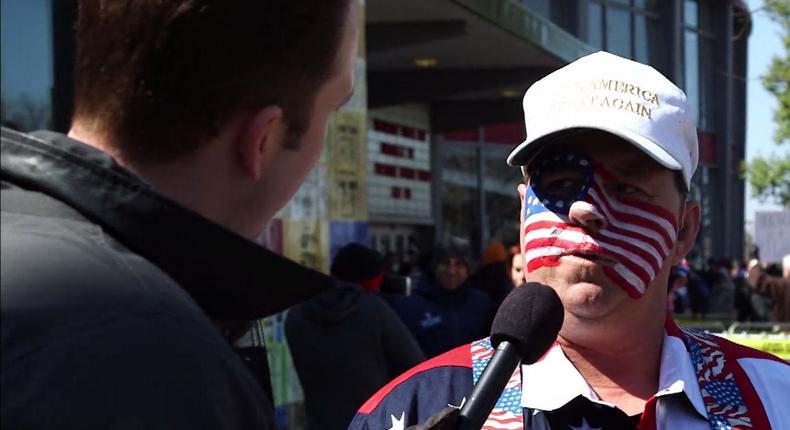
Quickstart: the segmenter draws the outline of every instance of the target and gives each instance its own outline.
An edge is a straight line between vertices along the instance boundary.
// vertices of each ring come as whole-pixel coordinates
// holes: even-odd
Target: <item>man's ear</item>
[[[237,138],[236,146],[241,163],[247,176],[253,180],[257,180],[261,177],[264,166],[269,160],[272,149],[282,144],[285,128],[282,109],[275,105],[268,105],[255,113],[242,123]]]
[[[694,246],[699,228],[700,220],[700,207],[698,203],[694,201],[685,203],[680,214],[678,235],[677,240],[672,258],[672,265],[680,264],[687,254]]]
[[[527,187],[524,183],[520,183],[517,188],[519,196],[520,201],[519,222],[519,229],[520,233],[519,236],[520,249],[523,253],[524,248],[524,244],[523,242],[524,236],[521,232],[523,232],[523,227],[522,225],[524,221],[523,216],[524,212],[524,208],[527,191]]]

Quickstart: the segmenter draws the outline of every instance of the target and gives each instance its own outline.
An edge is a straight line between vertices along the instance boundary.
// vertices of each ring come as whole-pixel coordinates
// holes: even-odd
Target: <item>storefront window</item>
[[[713,242],[711,221],[715,215],[712,208],[711,181],[712,176],[710,167],[701,165],[694,176],[691,191],[691,198],[700,204],[701,217],[699,231],[696,240],[696,246],[698,253],[699,260],[696,264],[703,264],[705,259],[709,257],[712,253],[712,246]]]
[[[710,3],[685,0],[684,15],[685,28],[684,35],[685,90],[693,110],[695,120],[699,128],[703,130],[715,130],[715,109],[712,104],[715,97],[715,72],[713,68],[716,45],[715,35],[712,31],[711,24],[713,11]]]
[[[715,73],[714,66],[715,40],[700,35],[699,40],[699,100],[699,110],[698,127],[703,130],[710,131],[715,130],[715,120],[716,110],[713,104],[716,97],[715,92]]]
[[[653,37],[653,31],[648,30],[648,20],[652,25],[654,20],[649,20],[645,15],[636,15],[634,18],[634,46],[635,50],[634,55],[634,59],[639,62],[648,63],[650,62],[650,48],[656,46]]]
[[[531,11],[547,19],[551,18],[550,0],[524,0],[524,5]]]
[[[52,13],[50,0],[28,0],[24,1],[0,1],[0,29],[2,33],[0,55],[2,66],[0,77],[1,85],[0,116],[4,125],[26,131],[50,127],[52,116],[53,58]]]
[[[690,26],[697,27],[698,21],[698,5],[696,0],[686,0],[684,10],[684,22]]]
[[[694,30],[685,30],[684,54],[685,74],[685,91],[691,107],[693,111],[693,117],[697,123],[699,119],[699,36]]]
[[[663,61],[658,50],[667,45],[656,39],[659,33],[658,22],[659,11],[656,0],[589,0],[586,4],[586,42],[590,45],[624,57],[651,64],[661,68]]]
[[[715,89],[716,72],[714,68],[716,51],[719,45],[713,25],[714,8],[720,7],[714,3],[702,0],[684,0],[684,34],[685,90],[699,130],[710,132],[717,129],[715,122],[717,113],[714,104],[716,98]],[[701,258],[706,258],[711,255],[717,240],[712,234],[715,229],[710,220],[718,219],[715,213],[714,202],[719,201],[721,186],[717,181],[718,173],[716,166],[717,162],[714,151],[714,156],[707,156],[704,164],[700,166],[694,178],[691,195],[701,204],[701,223],[697,241],[697,249]]]
[[[624,57],[631,58],[631,13],[626,9],[612,7],[608,7],[606,13],[606,47],[607,51]]]
[[[587,24],[587,43],[596,48],[601,49],[604,47],[603,40],[603,14],[601,5],[593,2],[588,5]]]
[[[519,239],[519,216],[520,204],[517,191],[517,186],[522,180],[520,169],[506,165],[505,161],[511,147],[501,147],[495,144],[490,144],[484,149],[484,173],[483,184],[485,191],[486,216],[488,237],[483,238],[484,242],[495,239],[507,245],[517,244]]]
[[[475,245],[479,243],[479,235],[479,216],[477,182],[477,161],[476,146],[472,144],[445,144],[442,148],[442,178],[441,185],[443,229],[440,236],[441,241],[446,242],[451,238],[461,238],[469,241]]]

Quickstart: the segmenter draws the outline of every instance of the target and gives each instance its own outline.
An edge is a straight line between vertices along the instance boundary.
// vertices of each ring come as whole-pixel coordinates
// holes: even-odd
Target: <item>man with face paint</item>
[[[564,322],[556,342],[537,363],[518,367],[483,428],[534,429],[790,429],[785,403],[790,399],[790,365],[772,355],[746,348],[709,334],[679,328],[666,312],[667,284],[670,271],[693,247],[700,220],[699,205],[686,199],[699,156],[694,116],[683,92],[653,68],[600,51],[577,60],[536,82],[524,96],[524,108],[527,139],[508,156],[508,164],[522,168],[525,182],[517,187],[521,202],[521,247],[526,281],[545,284],[555,289],[565,308]],[[361,408],[354,423],[383,429],[423,422],[450,405],[460,405],[490,358],[490,343],[486,338],[428,361],[387,385]]]

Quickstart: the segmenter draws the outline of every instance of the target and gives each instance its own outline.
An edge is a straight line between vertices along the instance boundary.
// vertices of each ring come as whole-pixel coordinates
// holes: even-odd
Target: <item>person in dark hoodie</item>
[[[286,316],[285,329],[288,344],[299,379],[303,388],[309,429],[346,429],[359,406],[381,387],[404,371],[424,361],[425,357],[417,343],[395,313],[377,293],[384,274],[384,259],[377,251],[352,242],[340,249],[330,269],[332,277],[337,281],[334,288],[290,310]]]
[[[432,357],[478,338],[488,336],[496,308],[494,304],[487,294],[472,286],[469,264],[464,250],[456,246],[438,247],[434,254],[432,268],[424,276],[419,278],[413,295],[391,301],[391,305],[414,335],[427,357]]]
[[[515,285],[511,279],[510,270],[507,263],[507,259],[511,258],[508,254],[503,244],[497,240],[493,240],[486,246],[481,259],[481,264],[477,271],[471,277],[471,282],[474,287],[487,294],[497,308]]]

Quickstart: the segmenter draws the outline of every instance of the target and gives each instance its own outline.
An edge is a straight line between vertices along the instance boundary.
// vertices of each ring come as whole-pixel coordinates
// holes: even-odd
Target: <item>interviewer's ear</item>
[[[238,154],[245,173],[249,178],[255,181],[261,177],[263,169],[269,160],[269,155],[277,145],[282,145],[285,132],[282,109],[275,105],[269,105],[258,111],[241,124],[236,143]]]
[[[672,256],[672,265],[680,264],[687,254],[694,246],[699,228],[700,218],[700,205],[695,201],[689,201],[681,205],[681,213],[679,214],[677,239]]]

